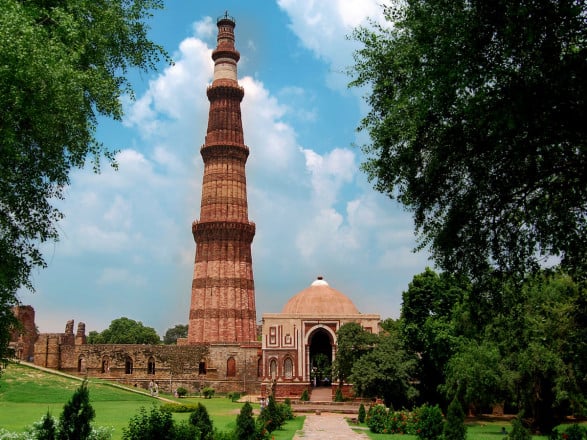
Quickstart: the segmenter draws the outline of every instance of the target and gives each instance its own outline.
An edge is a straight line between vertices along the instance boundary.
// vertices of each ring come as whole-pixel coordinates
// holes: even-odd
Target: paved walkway
[[[310,400],[312,402],[332,402],[332,392],[331,387],[318,387],[313,389],[312,390]]]
[[[345,419],[345,416],[340,414],[324,413],[320,415],[307,415],[305,421],[303,428],[295,433],[293,440],[351,440],[368,439],[367,435],[362,433],[358,433],[352,430]]]

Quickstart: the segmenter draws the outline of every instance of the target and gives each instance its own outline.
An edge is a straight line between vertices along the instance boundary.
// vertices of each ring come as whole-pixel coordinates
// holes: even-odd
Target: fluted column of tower
[[[235,21],[226,14],[217,21],[218,30],[217,45],[211,56],[214,62],[214,79],[207,91],[210,106],[207,133],[201,151],[204,164],[200,219],[192,224],[193,237],[196,243],[196,253],[193,278],[189,319],[188,344],[223,342],[244,342],[256,340],[256,313],[251,251],[251,245],[255,232],[255,224],[248,220],[248,213],[245,165],[249,152],[248,146],[244,145],[240,104],[245,93],[237,81],[237,66],[240,56],[234,45],[234,35]]]

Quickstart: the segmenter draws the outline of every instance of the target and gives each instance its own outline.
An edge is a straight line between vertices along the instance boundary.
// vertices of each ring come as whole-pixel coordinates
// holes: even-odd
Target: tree
[[[87,382],[84,380],[78,389],[74,393],[71,399],[64,405],[62,414],[60,415],[58,427],[58,440],[84,440],[89,438],[92,431],[91,422],[95,416],[95,412],[90,403],[89,398],[89,391],[87,387]]]
[[[258,438],[257,427],[253,416],[253,412],[252,407],[249,402],[246,402],[241,409],[240,413],[237,417],[235,435],[237,439],[241,440],[254,440]]]
[[[412,382],[416,371],[416,357],[406,352],[403,348],[400,340],[396,334],[381,334],[378,339],[374,349],[358,359],[354,364],[349,379],[358,395],[370,397],[381,396],[387,406],[398,408],[410,406],[418,393]]]
[[[422,402],[441,402],[442,396],[438,391],[438,386],[444,382],[444,376],[445,366],[458,344],[458,333],[455,327],[453,311],[465,297],[468,287],[465,281],[445,273],[439,274],[428,268],[422,273],[414,276],[407,289],[402,295],[402,303],[399,330],[405,349],[410,353],[418,356],[417,372],[419,395]]]
[[[492,341],[484,341],[480,344],[474,340],[464,340],[458,350],[450,359],[446,365],[445,374],[445,383],[440,387],[447,398],[457,395],[464,400],[465,404],[476,409],[483,409],[488,408],[497,403],[505,401],[509,395],[509,388],[508,383],[513,373],[504,365],[504,360],[498,346]]]
[[[418,440],[436,440],[442,437],[443,429],[443,417],[442,412],[438,405],[431,406],[429,405],[424,405],[418,409],[416,416],[418,420],[416,424]]]
[[[115,0],[106,2],[41,0],[0,0],[0,114],[0,326],[0,358],[5,356],[7,346],[5,337],[10,321],[9,308],[17,303],[16,291],[22,287],[34,290],[30,275],[34,267],[46,267],[40,248],[41,243],[58,239],[57,222],[64,216],[52,203],[63,198],[71,169],[83,167],[88,158],[92,158],[94,169],[98,170],[102,156],[112,160],[114,153],[96,139],[97,118],[103,116],[119,120],[122,116],[121,95],[126,94],[132,97],[132,89],[125,76],[133,67],[146,71],[154,68],[161,59],[170,60],[162,48],[149,40],[145,20],[151,17],[151,10],[162,8],[162,0]]]
[[[121,317],[112,321],[108,329],[103,330],[102,333],[90,332],[88,336],[88,343],[93,344],[159,344],[161,341],[155,330],[151,327],[146,327],[139,320],[138,322],[125,317]]]
[[[555,256],[573,273],[587,276],[587,219],[587,116],[587,3],[580,0],[519,0],[473,1],[407,0],[384,8],[385,25],[356,29],[353,36],[363,45],[355,54],[351,86],[371,86],[371,91],[366,99],[371,109],[358,128],[369,133],[371,142],[363,147],[368,157],[363,167],[377,190],[397,200],[413,213],[420,248],[428,248],[440,268],[480,277],[492,266],[510,274],[523,275],[548,257]]]
[[[213,423],[208,414],[206,407],[200,403],[198,403],[195,410],[190,414],[189,420],[190,424],[196,427],[200,433],[200,440],[212,440],[214,432]]]
[[[54,420],[49,411],[47,411],[46,415],[42,418],[40,426],[36,427],[35,434],[35,440],[55,440],[57,433]]]
[[[344,383],[351,374],[353,366],[358,359],[373,349],[376,339],[375,335],[363,329],[361,325],[355,322],[351,322],[342,325],[337,332],[337,355],[332,364],[334,377],[338,378],[340,384]]]
[[[484,324],[475,335],[460,337],[458,347],[444,368],[446,380],[441,388],[447,397],[457,395],[465,402],[482,408],[498,402],[507,402],[524,415],[524,419],[535,432],[548,433],[569,414],[581,412],[587,389],[585,363],[577,361],[586,355],[584,341],[575,341],[578,335],[583,334],[586,311],[581,306],[586,288],[563,272],[546,270],[525,279],[522,284],[517,280],[499,284],[499,292],[491,293],[490,297],[496,299],[493,310],[487,309],[487,316],[483,317]],[[456,313],[466,313],[467,308],[463,307],[456,310],[453,322],[461,319]]]
[[[12,306],[16,305],[16,297],[10,293],[5,291],[0,286],[0,377],[2,374],[3,370],[6,366],[9,358],[13,357],[13,351],[9,347],[10,340],[14,329],[18,328],[19,323],[12,311]],[[0,278],[2,275],[0,272]]]
[[[494,319],[495,327],[488,327],[486,338],[498,341],[507,369],[515,373],[509,376],[509,388],[511,392],[511,399],[529,422],[532,430],[537,432],[548,433],[557,425],[561,423],[572,407],[577,408],[584,404],[587,388],[585,380],[586,372],[573,363],[579,353],[585,355],[572,339],[577,327],[575,311],[576,299],[581,296],[585,289],[565,273],[545,271],[527,279],[521,287],[513,282],[506,294],[511,299],[508,312]]]
[[[283,413],[278,406],[275,400],[273,395],[269,395],[267,405],[263,410],[259,416],[259,420],[262,424],[263,428],[267,430],[270,433],[280,428],[285,422],[285,418]]]
[[[123,428],[123,440],[175,440],[175,433],[173,417],[169,410],[153,405],[149,414],[144,407],[140,408],[139,413],[132,417],[127,428]],[[186,429],[180,429],[181,435],[185,434]]]
[[[358,422],[360,423],[365,423],[366,411],[363,403],[361,401],[358,412]]]
[[[164,344],[176,344],[178,338],[186,338],[188,334],[188,325],[177,324],[174,328],[169,328],[166,332],[163,339]]]
[[[464,422],[465,418],[465,414],[461,405],[456,396],[455,396],[449,405],[447,411],[443,434],[443,440],[465,440],[467,428]]]

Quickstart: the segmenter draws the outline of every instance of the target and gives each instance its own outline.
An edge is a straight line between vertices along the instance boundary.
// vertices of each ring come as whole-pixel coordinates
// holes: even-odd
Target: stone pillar
[[[75,340],[75,345],[82,345],[86,343],[85,324],[86,323],[80,322],[78,324]]]

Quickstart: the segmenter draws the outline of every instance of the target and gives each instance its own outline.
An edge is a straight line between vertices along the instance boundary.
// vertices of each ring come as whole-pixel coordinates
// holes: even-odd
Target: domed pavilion
[[[319,386],[330,386],[331,378],[320,373],[324,365],[331,365],[336,357],[337,347],[337,331],[345,323],[356,322],[366,330],[375,333],[379,332],[380,315],[374,314],[361,314],[350,298],[329,285],[320,275],[310,286],[290,298],[280,313],[264,313],[262,319],[262,352],[263,374],[262,393],[266,395],[274,391],[277,397],[299,398],[304,390]],[[349,389],[348,384],[342,391],[348,393]]]

